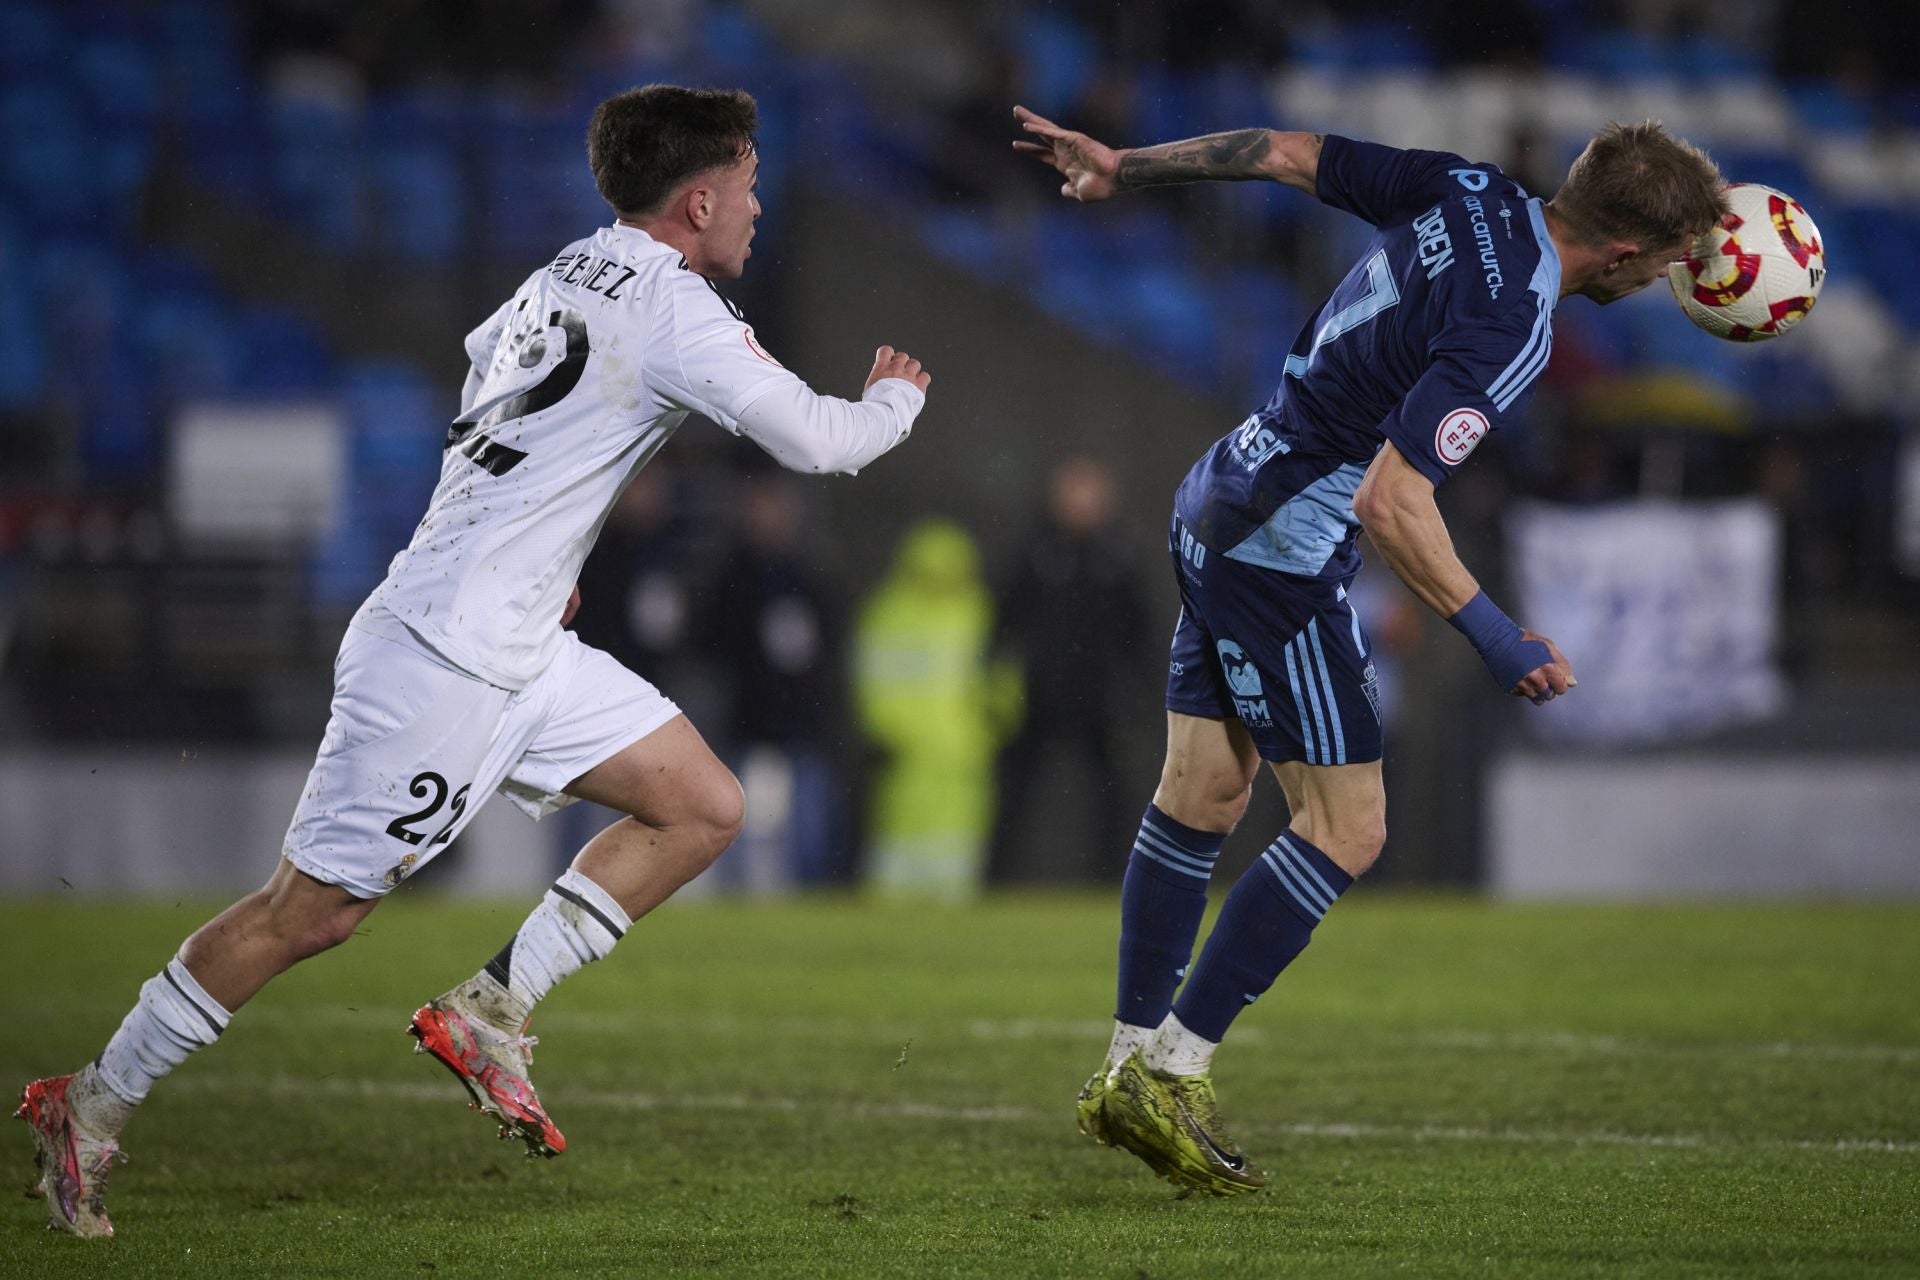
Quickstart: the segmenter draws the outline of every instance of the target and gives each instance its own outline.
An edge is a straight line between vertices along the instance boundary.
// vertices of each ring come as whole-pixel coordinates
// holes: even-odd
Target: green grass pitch
[[[526,905],[447,901],[422,889],[382,906],[359,938],[270,985],[218,1044],[163,1084],[131,1125],[110,1201],[120,1238],[99,1245],[46,1234],[42,1205],[15,1194],[0,1228],[0,1272],[9,1275],[541,1275],[1242,1277],[1361,1276],[1850,1277],[1920,1273],[1920,906],[1499,906],[1464,898],[1359,893],[1337,908],[1306,955],[1239,1025],[1215,1066],[1224,1112],[1275,1181],[1254,1198],[1179,1201],[1128,1155],[1093,1147],[1073,1132],[1072,1097],[1106,1043],[1115,919],[1111,895],[1017,896],[965,908],[910,910],[837,898],[671,905],[634,929],[615,957],[568,982],[539,1012],[536,1080],[571,1144],[564,1158],[536,1164],[514,1154],[402,1032],[412,1008],[476,968],[513,929]],[[1,1078],[71,1070],[105,1040],[135,992],[211,905],[48,902],[0,906]],[[6,1141],[16,1189],[30,1180],[27,1134],[14,1122]]]

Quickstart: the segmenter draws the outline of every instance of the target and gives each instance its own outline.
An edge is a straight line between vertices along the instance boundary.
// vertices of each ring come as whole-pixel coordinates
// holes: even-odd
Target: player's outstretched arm
[[[915,357],[886,345],[878,349],[860,401],[852,402],[816,393],[796,378],[759,396],[739,416],[740,431],[786,468],[806,473],[853,473],[906,440],[923,405],[932,378]]]
[[[1571,666],[1551,640],[1518,627],[1485,594],[1458,557],[1434,499],[1434,483],[1412,466],[1390,441],[1381,447],[1354,497],[1353,510],[1388,565],[1422,601],[1470,638],[1496,681],[1512,693],[1542,704],[1576,685]]]
[[[1037,140],[1016,140],[1015,149],[1039,158],[1064,176],[1061,195],[1087,203],[1140,187],[1206,181],[1272,180],[1314,194],[1323,135],[1250,128],[1136,149],[1113,149],[1081,133],[1065,129],[1018,105],[1013,110],[1023,129]]]

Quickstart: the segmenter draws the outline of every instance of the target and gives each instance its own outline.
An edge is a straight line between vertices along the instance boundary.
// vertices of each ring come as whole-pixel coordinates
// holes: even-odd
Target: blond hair
[[[1725,185],[1717,166],[1701,149],[1670,134],[1657,120],[1631,125],[1610,121],[1578,156],[1551,204],[1586,240],[1630,242],[1647,251],[1665,251],[1683,245],[1712,228],[1726,212]]]

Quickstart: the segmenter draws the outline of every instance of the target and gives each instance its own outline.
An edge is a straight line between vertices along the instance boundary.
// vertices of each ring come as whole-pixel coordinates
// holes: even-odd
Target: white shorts
[[[284,856],[302,871],[366,899],[383,896],[448,845],[496,789],[535,819],[571,803],[567,784],[679,715],[679,709],[650,683],[568,632],[557,657],[533,682],[519,692],[503,689],[452,668],[421,646],[352,626],[338,653],[330,722],[284,843]]]

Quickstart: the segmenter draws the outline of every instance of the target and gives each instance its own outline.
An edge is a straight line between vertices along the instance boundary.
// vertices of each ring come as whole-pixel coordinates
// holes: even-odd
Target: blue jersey
[[[1560,289],[1560,263],[1545,226],[1541,203],[1492,165],[1471,163],[1452,153],[1397,149],[1328,135],[1318,161],[1317,192],[1323,202],[1360,216],[1378,228],[1362,257],[1300,332],[1287,359],[1282,384],[1267,404],[1212,447],[1193,467],[1178,490],[1175,509],[1193,535],[1212,551],[1241,561],[1304,577],[1345,579],[1358,568],[1353,493],[1385,440],[1438,486],[1483,438],[1522,411],[1551,352],[1551,317]]]

